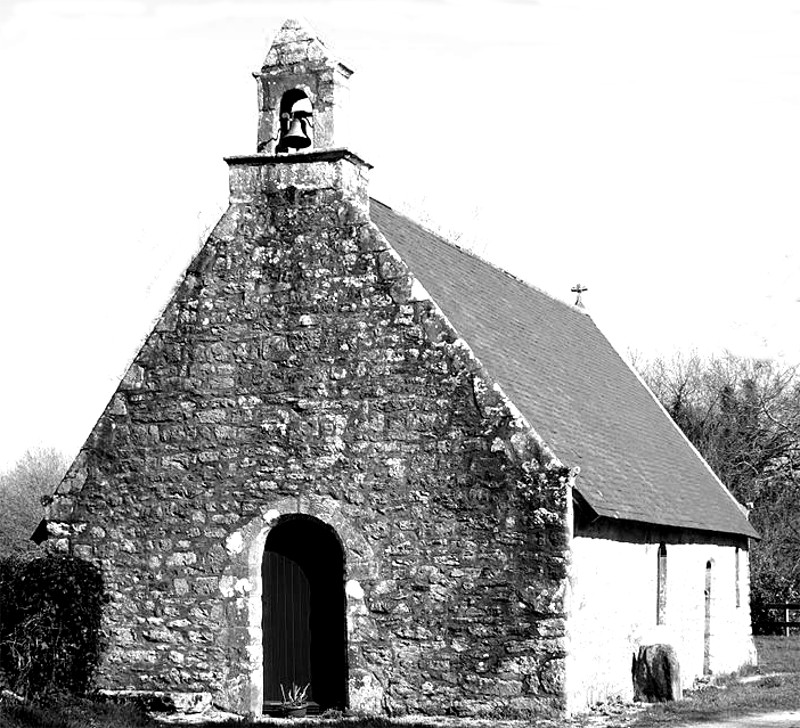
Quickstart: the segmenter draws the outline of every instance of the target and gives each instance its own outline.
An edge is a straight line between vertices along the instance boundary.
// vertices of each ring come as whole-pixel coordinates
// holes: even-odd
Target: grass
[[[740,674],[722,677],[713,684],[685,694],[683,701],[652,706],[631,720],[617,725],[634,726],[654,726],[675,723],[698,722],[728,718],[734,716],[778,711],[795,710],[800,706],[800,636],[785,637],[755,637],[759,658],[759,667],[748,672],[753,676],[765,676],[760,679],[746,683],[740,682]]]
[[[776,672],[800,672],[800,635],[793,635],[788,637],[778,636],[755,637],[759,658],[759,671],[763,673]]]
[[[85,699],[65,698],[61,697],[49,705],[39,702],[33,703],[9,704],[0,700],[0,727],[5,728],[167,728],[167,724],[156,721],[135,705],[127,704],[100,703]],[[192,723],[190,728],[223,728],[278,725],[297,728],[431,728],[436,725],[436,720],[405,721],[401,723],[384,717],[351,717],[322,720],[318,719],[296,719],[289,721],[256,722],[246,719],[231,719],[221,722],[210,722]]]
[[[0,699],[0,727],[5,728],[168,728],[167,724],[156,721],[135,704],[95,702],[87,698],[58,696],[48,700],[42,699],[35,702],[21,703]],[[244,728],[252,726],[289,726],[293,728],[436,728],[437,719],[406,720],[402,722],[379,716],[375,717],[345,717],[322,720],[315,718],[310,719],[276,720],[265,722],[242,719],[229,719],[222,722],[209,722],[192,723],[190,728]],[[549,728],[555,724],[544,721]]]
[[[751,674],[765,676],[759,680],[743,684],[736,675],[722,678],[714,684],[688,693],[683,701],[633,709],[613,705],[603,714],[578,718],[563,724],[577,728],[600,725],[604,728],[633,728],[684,723],[695,723],[741,715],[796,709],[800,704],[800,636],[786,637],[757,637],[756,641],[759,657],[759,667]],[[157,722],[135,705],[96,701],[59,695],[26,703],[18,703],[9,698],[0,698],[0,727],[5,728],[163,728],[163,724]],[[427,720],[399,723],[385,717],[337,719],[323,722],[324,728],[390,728],[400,725],[404,728],[427,728],[435,723]],[[247,721],[232,720],[224,723],[195,723],[192,728],[222,728],[234,726],[266,725]],[[320,728],[320,720],[292,720],[291,728]],[[559,724],[555,721],[542,721],[537,725],[552,727]]]
[[[79,698],[61,695],[40,698],[35,701],[20,703],[5,698],[0,700],[0,727],[7,728],[155,728],[159,725],[154,721],[139,707],[128,704],[121,704],[93,701],[87,698]]]

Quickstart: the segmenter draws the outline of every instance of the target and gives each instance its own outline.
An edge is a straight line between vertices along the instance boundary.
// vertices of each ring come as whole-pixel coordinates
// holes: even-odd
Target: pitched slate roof
[[[501,387],[565,465],[581,467],[575,488],[598,515],[617,519],[750,536],[758,536],[731,496],[585,312],[555,299],[446,241],[374,199],[370,214],[375,223]]]

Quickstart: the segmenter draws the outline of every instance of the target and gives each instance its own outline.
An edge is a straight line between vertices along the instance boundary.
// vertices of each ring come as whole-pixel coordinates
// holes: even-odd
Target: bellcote
[[[276,35],[260,71],[253,74],[258,83],[259,115],[257,153],[249,155],[226,157],[229,168],[230,203],[234,204],[263,202],[276,192],[298,199],[313,199],[317,191],[338,195],[365,210],[369,208],[368,173],[372,166],[345,147],[346,105],[351,69],[335,58],[315,34],[296,20],[287,20]]]
[[[349,89],[348,81],[353,71],[334,56],[315,33],[298,21],[290,19],[285,22],[275,37],[260,70],[253,74],[258,83],[259,114],[257,148],[259,154],[278,154],[325,150],[345,146],[346,108]]]

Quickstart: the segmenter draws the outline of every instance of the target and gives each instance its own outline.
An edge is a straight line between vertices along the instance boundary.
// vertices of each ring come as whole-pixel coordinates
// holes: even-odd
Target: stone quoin
[[[389,714],[526,715],[575,711],[598,699],[632,696],[631,659],[644,644],[671,645],[686,684],[703,672],[732,670],[754,659],[749,626],[748,539],[756,536],[741,509],[581,308],[560,302],[441,239],[368,195],[369,164],[345,145],[348,69],[305,25],[287,20],[276,36],[257,78],[259,105],[257,154],[230,158],[230,205],[191,264],[55,494],[47,515],[48,544],[99,564],[111,595],[104,619],[110,643],[97,679],[102,689],[173,695],[175,703],[260,713],[281,701],[280,687],[309,683],[311,706]]]

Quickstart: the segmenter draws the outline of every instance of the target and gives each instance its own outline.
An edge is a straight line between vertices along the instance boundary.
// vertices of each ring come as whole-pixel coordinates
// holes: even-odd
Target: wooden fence
[[[774,629],[770,631],[774,634],[781,634],[788,636],[793,633],[800,634],[800,603],[772,603],[763,605],[768,616],[766,621]]]

